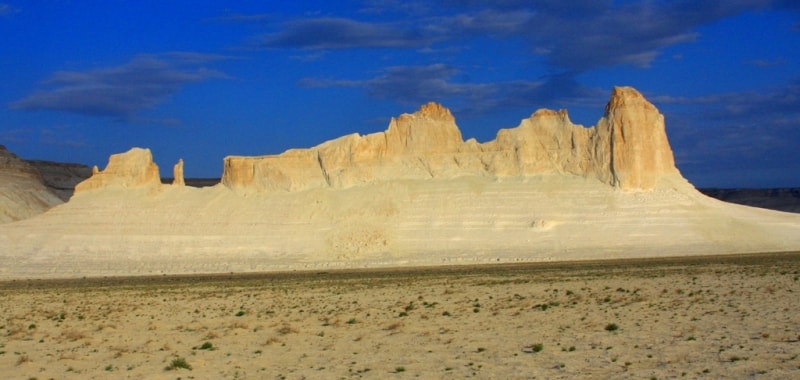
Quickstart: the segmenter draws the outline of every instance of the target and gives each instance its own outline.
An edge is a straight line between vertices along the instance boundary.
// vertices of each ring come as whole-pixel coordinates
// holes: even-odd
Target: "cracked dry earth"
[[[419,269],[177,277],[119,278],[2,282],[0,286],[0,371],[8,379],[120,378],[141,379],[180,379],[449,378],[545,379],[562,378],[800,378],[800,253],[743,256]]]

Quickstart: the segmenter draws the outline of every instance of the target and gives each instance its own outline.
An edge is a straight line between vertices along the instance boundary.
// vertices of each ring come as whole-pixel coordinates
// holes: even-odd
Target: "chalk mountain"
[[[254,157],[226,156],[220,185],[196,189],[183,185],[183,161],[173,167],[174,185],[163,185],[149,149],[136,148],[110,157],[107,167],[77,186],[72,200],[36,217],[0,227],[0,278],[265,271],[278,270],[568,260],[800,250],[800,216],[724,203],[702,195],[678,173],[667,138],[663,115],[633,87],[614,88],[604,114],[595,127],[572,124],[566,111],[539,110],[515,128],[499,130],[496,139],[485,143],[463,139],[451,112],[435,102],[422,106],[419,111],[392,119],[386,131],[367,135],[351,134],[308,149],[293,149],[278,155]]]

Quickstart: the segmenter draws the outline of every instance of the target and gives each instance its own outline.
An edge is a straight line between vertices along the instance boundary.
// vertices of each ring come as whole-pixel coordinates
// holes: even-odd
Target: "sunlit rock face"
[[[178,159],[180,160],[174,165],[173,170],[173,180],[172,184],[176,186],[185,186],[184,171],[184,163],[182,159]]]
[[[96,170],[91,177],[77,185],[75,189],[75,194],[101,188],[110,187],[138,187],[159,186],[161,182],[159,174],[159,169],[153,161],[152,155],[149,149],[133,148],[127,152],[111,155],[108,164],[103,171]]]
[[[598,126],[588,127],[571,123],[566,110],[557,111],[540,109],[513,129],[501,129],[494,140],[484,143],[463,139],[454,117],[448,109],[437,103],[428,103],[412,114],[403,114],[391,120],[386,131],[366,135],[350,134],[307,149],[292,149],[277,155],[251,157],[231,156],[225,158],[222,183],[234,190],[263,192],[278,191],[289,192],[320,188],[343,188],[385,181],[417,179],[442,179],[470,176],[498,178],[534,176],[544,174],[568,174],[597,179],[613,187],[624,190],[651,190],[663,175],[678,174],[666,135],[663,115],[635,89],[628,87],[615,87]],[[125,153],[112,155],[106,169],[98,172],[75,189],[79,192],[110,186],[135,187],[159,185],[158,170],[148,149],[135,148]],[[176,184],[181,185],[183,164],[182,160],[174,168]]]
[[[404,114],[392,119],[386,131],[367,135],[352,134],[338,138],[308,149],[293,149],[278,155],[254,157],[229,156],[225,158],[222,182],[232,189],[262,191],[293,191],[329,187],[340,188],[375,182],[403,179],[450,178],[471,175],[501,178],[563,173],[595,178],[617,188],[627,190],[648,190],[654,188],[663,175],[677,173],[665,130],[663,115],[636,90],[629,87],[618,87],[613,90],[604,115],[595,127],[586,128],[572,123],[566,111],[538,110],[530,118],[522,120],[517,128],[499,130],[495,140],[481,144],[473,140],[464,141],[450,110],[436,103],[426,104],[413,114]]]
[[[663,115],[637,91],[629,87],[616,87],[613,92],[610,100],[606,107],[605,114],[596,127],[599,138],[598,145],[608,149],[597,149],[599,162],[608,163],[609,171],[601,171],[600,178],[612,185],[625,189],[652,189],[661,177],[667,174],[677,173],[672,152],[666,135]]]

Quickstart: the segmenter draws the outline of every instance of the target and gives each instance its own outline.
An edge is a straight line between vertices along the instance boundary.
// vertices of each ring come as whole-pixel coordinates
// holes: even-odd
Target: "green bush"
[[[188,364],[185,359],[181,357],[177,357],[171,361],[170,365],[166,367],[166,370],[172,370],[183,369],[192,370],[192,366]]]

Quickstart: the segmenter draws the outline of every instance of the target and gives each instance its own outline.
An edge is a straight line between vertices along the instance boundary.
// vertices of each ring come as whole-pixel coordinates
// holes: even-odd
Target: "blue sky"
[[[680,171],[698,187],[800,187],[800,4],[796,1],[584,1],[575,6],[560,0],[449,0],[440,2],[395,0],[273,2],[257,1],[0,1],[0,143],[22,157],[106,166],[108,156],[138,146],[151,148],[164,176],[179,158],[184,158],[187,177],[219,177],[224,156],[275,154],[290,148],[308,147],[351,132],[370,133],[386,129],[390,117],[416,110],[421,104],[436,100],[452,110],[465,138],[492,140],[497,130],[516,126],[538,108],[568,109],[572,120],[588,127],[598,122],[613,85],[629,85],[637,88],[665,114],[668,133]]]

